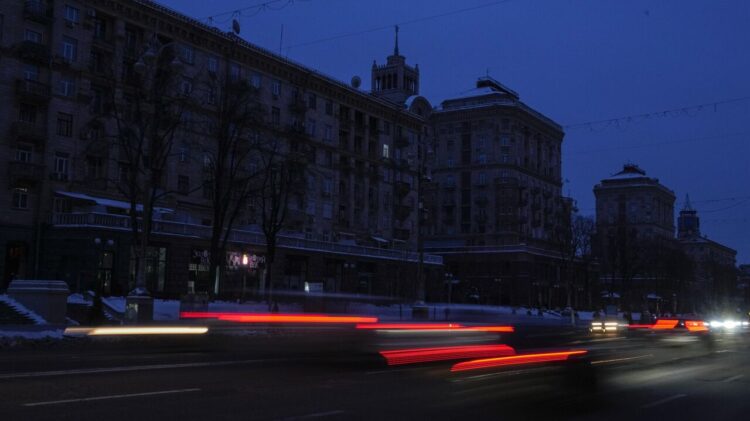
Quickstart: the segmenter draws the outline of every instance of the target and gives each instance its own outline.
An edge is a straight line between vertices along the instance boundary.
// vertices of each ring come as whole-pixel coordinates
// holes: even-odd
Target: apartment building
[[[517,93],[490,77],[478,78],[475,88],[444,101],[433,111],[431,119],[435,137],[435,147],[432,162],[431,182],[426,196],[429,209],[425,250],[442,255],[447,269],[457,281],[454,300],[472,299],[480,302],[547,305],[551,302],[559,303],[559,297],[551,297],[559,288],[559,249],[554,240],[554,232],[569,221],[572,202],[561,196],[561,145],[563,138],[562,128],[555,122],[523,103]]]
[[[290,202],[288,224],[279,239],[280,256],[275,279],[279,288],[302,289],[306,283],[318,283],[326,291],[361,292],[397,296],[413,296],[417,261],[417,197],[420,147],[429,135],[429,103],[418,95],[418,72],[409,67],[405,84],[390,82],[387,97],[363,91],[162,6],[147,0],[33,0],[4,3],[0,16],[0,96],[6,103],[0,117],[0,173],[7,174],[7,184],[0,192],[1,289],[13,278],[64,278],[75,290],[99,288],[118,295],[132,289],[129,203],[115,185],[130,170],[122,164],[122,151],[106,142],[101,116],[111,105],[109,97],[123,107],[130,106],[126,86],[139,81],[136,67],[150,44],[157,43],[178,63],[183,94],[200,96],[208,108],[212,94],[196,88],[211,74],[225,73],[254,87],[266,123],[288,147],[301,144],[307,159],[305,194],[297,201]],[[212,231],[211,191],[206,191],[201,142],[212,143],[210,132],[200,123],[205,109],[198,107],[186,113],[178,135],[200,140],[196,143],[177,139],[162,179],[165,194],[155,208],[154,236],[147,264],[148,288],[156,295],[178,295],[192,288],[209,291],[207,241]],[[238,294],[243,278],[250,289],[257,287],[263,268],[265,240],[259,226],[257,211],[250,207],[239,216],[227,258],[228,280],[219,293]],[[442,279],[442,257],[435,255],[423,256],[426,279]],[[393,68],[404,69],[406,59],[397,53]],[[373,78],[378,78],[384,69],[373,68]]]

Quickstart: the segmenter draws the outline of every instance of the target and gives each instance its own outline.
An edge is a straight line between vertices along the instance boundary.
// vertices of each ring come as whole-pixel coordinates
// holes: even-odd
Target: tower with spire
[[[685,203],[678,217],[678,234],[677,232],[678,239],[688,239],[700,237],[700,219],[695,209],[691,205],[689,195],[686,194]]]
[[[419,69],[417,64],[413,67],[406,64],[406,58],[399,53],[398,37],[399,27],[395,25],[395,42],[393,54],[387,57],[386,64],[378,65],[376,61],[373,62],[371,74],[371,84],[372,94],[399,104],[404,104],[408,98],[419,93]]]

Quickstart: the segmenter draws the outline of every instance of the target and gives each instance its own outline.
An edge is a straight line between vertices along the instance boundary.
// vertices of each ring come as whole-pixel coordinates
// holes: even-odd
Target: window
[[[24,40],[36,43],[42,43],[42,34],[39,32],[33,30],[27,29],[26,28],[24,35]]]
[[[480,172],[478,175],[478,185],[485,185],[487,184],[487,180],[486,173],[484,172]]]
[[[53,211],[56,213],[70,213],[72,209],[70,200],[68,198],[58,197],[53,198]]]
[[[277,107],[272,107],[271,116],[271,123],[274,125],[279,125],[280,123],[280,109]]]
[[[125,46],[126,54],[131,54],[131,55],[135,54],[138,41],[137,33],[132,29],[129,28],[125,30]]]
[[[306,130],[307,128],[307,134],[311,137],[315,137],[316,133],[316,120],[314,119],[309,119],[308,118]]]
[[[217,99],[216,94],[216,90],[213,86],[209,86],[207,89],[206,94],[206,100],[207,104],[211,105],[215,105]]]
[[[73,7],[69,5],[65,5],[65,20],[70,22],[77,23],[79,22],[80,18],[80,12],[78,8]]]
[[[389,136],[391,133],[391,125],[389,122],[385,121],[383,123],[383,132],[384,134]]]
[[[61,136],[68,137],[72,137],[73,127],[73,117],[71,114],[63,113],[58,113],[57,126],[57,134]]]
[[[281,81],[275,79],[275,80],[272,81],[272,94],[276,97],[280,96],[281,92]]]
[[[36,65],[27,64],[24,68],[24,79],[27,80],[34,81],[38,81],[39,79],[39,67]]]
[[[179,149],[179,161],[184,163],[188,161],[189,160],[190,152],[188,146],[187,146],[182,145]]]
[[[332,141],[332,131],[333,129],[331,125],[330,124],[326,124],[324,130],[324,140],[329,142]]]
[[[13,208],[18,209],[28,209],[28,193],[27,189],[23,188],[17,188],[13,190],[12,200],[12,204]]]
[[[325,111],[326,115],[332,115],[333,113],[333,102],[330,100],[326,100],[325,107]]]
[[[509,146],[510,142],[510,140],[509,136],[505,135],[504,135],[502,136],[501,137],[501,145],[504,146]]]
[[[333,208],[332,203],[328,202],[324,202],[322,206],[322,211],[323,217],[327,219],[331,219],[332,217],[332,210]]]
[[[86,174],[87,178],[92,179],[98,179],[103,177],[104,173],[104,163],[103,158],[94,156],[88,156],[86,159]]]
[[[20,107],[19,117],[19,121],[32,124],[36,124],[36,120],[37,112],[36,107],[28,104],[21,104]]]
[[[73,62],[77,60],[77,48],[78,44],[76,39],[65,36],[64,35],[62,45],[62,55],[65,60],[69,62]]]
[[[191,80],[187,78],[183,78],[180,85],[180,90],[183,95],[188,96],[192,93],[193,88],[193,84]]]
[[[32,153],[33,149],[30,145],[20,144],[16,148],[16,153],[15,160],[21,162],[32,162]]]
[[[389,146],[388,144],[384,144],[383,146],[382,157],[385,158],[389,158]]]
[[[333,187],[333,181],[331,178],[327,177],[323,179],[322,190],[322,195],[326,197],[330,197],[332,193]]]
[[[54,172],[56,180],[67,180],[69,172],[69,155],[66,153],[56,152],[55,156],[54,167]]]
[[[130,166],[126,163],[119,163],[118,168],[118,181],[122,183],[127,183],[129,179],[130,170]]]
[[[206,181],[203,185],[202,193],[204,199],[209,199],[209,200],[213,199],[214,195],[214,192],[213,185],[210,181]]]
[[[75,95],[75,80],[66,78],[61,78],[58,82],[58,94],[67,97],[71,97]]]
[[[233,62],[230,66],[230,78],[232,81],[236,81],[240,79],[241,75],[241,69],[239,65]]]
[[[181,60],[185,63],[190,64],[194,64],[194,49],[191,45],[181,44],[179,47],[179,55]]]
[[[178,190],[181,194],[185,194],[186,195],[189,193],[190,187],[189,177],[184,175],[179,175],[178,178]]]
[[[106,40],[107,37],[106,22],[105,20],[98,18],[94,18],[94,38],[100,40]]]
[[[254,88],[259,89],[260,89],[261,85],[261,75],[258,73],[253,73],[251,77],[251,84]]]
[[[316,201],[311,199],[307,201],[306,208],[306,214],[311,215],[315,215],[316,213]]]
[[[310,93],[309,95],[308,93],[308,108],[311,109],[316,109],[317,105],[317,98],[315,94],[314,93]]]
[[[218,60],[217,58],[213,56],[209,56],[207,59],[207,69],[210,73],[214,74],[217,73],[218,69]]]

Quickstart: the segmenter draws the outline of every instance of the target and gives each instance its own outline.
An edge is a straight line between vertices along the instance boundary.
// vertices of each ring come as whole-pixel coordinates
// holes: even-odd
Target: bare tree
[[[272,269],[276,256],[278,235],[286,225],[291,201],[303,197],[306,162],[306,156],[292,143],[289,151],[285,150],[282,143],[277,140],[272,140],[260,151],[261,165],[263,175],[259,182],[259,192],[257,196],[257,206],[260,212],[262,229],[266,240],[266,264],[264,284],[267,302],[271,307],[273,300],[273,282]]]
[[[159,202],[171,193],[166,186],[167,165],[173,153],[173,147],[187,108],[191,102],[189,86],[184,85],[180,74],[181,63],[174,52],[171,44],[162,44],[155,37],[144,47],[144,52],[138,62],[120,67],[116,65],[104,70],[108,84],[95,100],[95,107],[101,110],[100,118],[89,126],[97,133],[103,131],[107,132],[104,137],[93,136],[89,146],[93,149],[106,149],[101,145],[109,139],[116,152],[107,151],[119,167],[116,172],[102,172],[99,177],[108,185],[112,185],[128,200],[129,208],[132,256],[135,264],[135,288],[130,295],[148,295],[146,280],[146,261],[154,224],[154,213]]]
[[[202,140],[204,175],[204,186],[210,190],[213,216],[212,221],[212,233],[210,243],[210,278],[214,283],[214,293],[219,294],[223,278],[227,245],[233,227],[247,205],[251,195],[256,192],[257,184],[253,181],[263,175],[256,160],[259,150],[259,142],[264,114],[257,93],[257,89],[249,84],[247,80],[231,76],[227,65],[227,70],[223,77],[210,71],[205,83],[206,104],[209,132],[208,141]]]

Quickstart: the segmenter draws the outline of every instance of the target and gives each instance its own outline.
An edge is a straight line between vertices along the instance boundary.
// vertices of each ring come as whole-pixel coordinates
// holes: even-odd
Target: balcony
[[[24,2],[24,8],[23,10],[24,18],[44,24],[50,24],[53,20],[52,10],[45,1],[35,0],[28,0]]]
[[[18,121],[11,124],[11,133],[16,139],[33,143],[39,146],[44,144],[47,136],[47,132],[46,125]]]
[[[31,41],[23,41],[16,45],[16,53],[20,59],[33,62],[44,65],[48,65],[50,61],[50,54],[48,46]]]
[[[8,164],[8,175],[9,187],[30,187],[36,185],[44,176],[44,165],[26,162],[10,161]]]
[[[51,94],[49,85],[40,82],[29,80],[16,80],[16,95],[21,99],[32,102],[49,102]]]
[[[417,253],[398,250],[368,247],[280,235],[276,238],[278,247],[286,249],[302,250],[334,254],[362,256],[368,258],[416,262],[420,259]],[[98,213],[58,213],[51,216],[51,224],[57,228],[102,228],[123,231],[130,231],[131,221],[129,216]],[[156,220],[153,225],[153,234],[208,239],[211,235],[211,226],[189,224],[180,222]],[[228,241],[240,244],[247,244],[262,246],[266,245],[265,236],[260,232],[236,230],[232,230]],[[443,264],[442,256],[424,254],[424,262],[428,264]],[[406,232],[406,239],[408,239],[409,230],[401,230]]]

